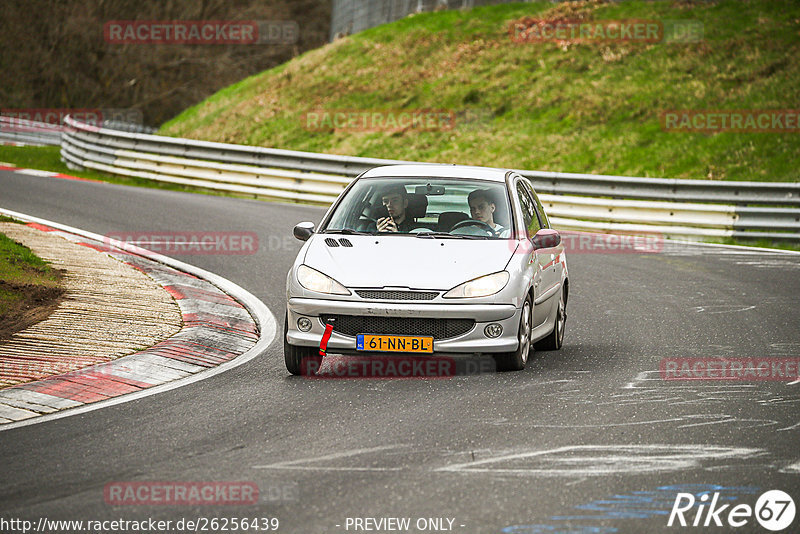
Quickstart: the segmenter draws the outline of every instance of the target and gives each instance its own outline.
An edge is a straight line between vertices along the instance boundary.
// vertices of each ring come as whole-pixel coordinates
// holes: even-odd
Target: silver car
[[[525,367],[530,350],[559,350],[563,341],[569,285],[566,257],[560,235],[552,228],[530,181],[513,171],[479,167],[432,164],[379,166],[363,173],[350,183],[324,216],[317,230],[312,222],[299,223],[294,229],[294,236],[305,242],[288,274],[284,343],[285,364],[291,374],[306,374],[304,360],[318,358],[327,350],[342,355],[385,356],[390,353],[457,356],[479,353],[493,356],[497,370],[520,370]]]

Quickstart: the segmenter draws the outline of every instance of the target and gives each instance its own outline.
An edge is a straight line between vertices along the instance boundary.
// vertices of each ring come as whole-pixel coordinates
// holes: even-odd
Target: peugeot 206
[[[531,350],[558,350],[562,346],[566,322],[569,282],[565,252],[559,233],[552,228],[541,203],[529,180],[514,171],[479,167],[432,164],[383,166],[366,171],[351,182],[325,214],[317,229],[312,222],[300,222],[294,229],[294,236],[305,242],[288,274],[284,340],[285,365],[291,374],[305,374],[304,360],[320,357],[322,347],[337,354],[381,357],[393,353],[464,355],[491,355],[498,371],[523,370]]]

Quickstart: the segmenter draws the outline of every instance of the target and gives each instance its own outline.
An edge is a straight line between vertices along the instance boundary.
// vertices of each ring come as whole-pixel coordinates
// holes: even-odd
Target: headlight
[[[297,270],[297,277],[299,282],[303,287],[312,291],[329,294],[350,295],[350,291],[337,281],[327,276],[320,272],[305,265],[300,265]]]
[[[492,295],[503,289],[506,285],[509,279],[509,273],[505,271],[504,271],[480,277],[457,286],[446,293],[442,298],[458,298],[483,297]]]

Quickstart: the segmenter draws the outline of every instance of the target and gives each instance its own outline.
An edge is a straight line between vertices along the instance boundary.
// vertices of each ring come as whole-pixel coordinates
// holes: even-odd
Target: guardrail
[[[45,123],[14,117],[0,115],[0,140],[14,144],[45,146],[60,146],[63,126],[56,124]],[[112,130],[126,131],[136,133],[152,134],[156,129],[145,125],[116,120],[103,120],[102,127]]]
[[[695,238],[713,237],[762,238],[800,242],[800,183],[723,182],[703,180],[675,180],[532,171],[519,171],[531,179],[555,226],[559,228],[620,232],[653,232],[670,237]],[[417,162],[333,155],[200,141],[99,128],[76,121],[68,117],[65,122],[69,127],[62,136],[61,157],[71,168],[89,168],[104,172],[264,198],[329,205],[357,174],[374,166]]]
[[[13,144],[34,145],[47,145],[56,146],[61,144],[61,132],[56,129],[51,125],[38,122],[4,116],[0,116],[0,140]]]

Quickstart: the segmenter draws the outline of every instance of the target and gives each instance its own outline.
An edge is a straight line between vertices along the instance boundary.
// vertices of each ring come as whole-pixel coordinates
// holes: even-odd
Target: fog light
[[[312,324],[311,320],[306,317],[300,317],[297,321],[297,325],[300,331],[307,332],[312,328]]]
[[[498,337],[502,334],[503,330],[502,325],[495,323],[491,323],[485,327],[484,332],[485,335],[490,338],[494,338]]]

